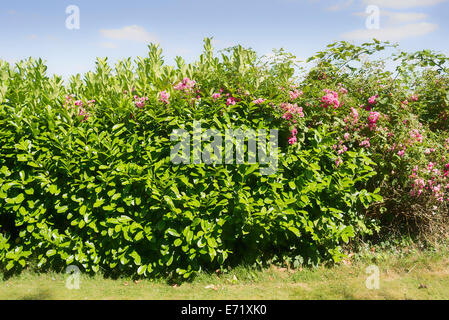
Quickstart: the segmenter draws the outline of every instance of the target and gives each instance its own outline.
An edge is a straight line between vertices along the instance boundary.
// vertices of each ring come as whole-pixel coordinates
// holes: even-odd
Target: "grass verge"
[[[266,299],[270,300],[283,299],[449,299],[449,249],[441,248],[437,250],[401,250],[400,253],[386,250],[358,254],[343,264],[329,268],[325,267],[292,269],[273,266],[259,270],[249,267],[240,267],[217,274],[199,274],[193,281],[177,285],[169,285],[163,280],[145,280],[135,281],[129,278],[115,279],[106,279],[100,275],[92,276],[80,275],[80,289],[67,290],[66,283],[68,275],[52,273],[40,274],[25,272],[9,279],[0,281],[0,299],[136,299],[196,299],[200,300],[221,299],[225,300],[242,299]],[[365,269],[372,264],[379,268],[379,289],[368,289],[365,284],[370,275]]]

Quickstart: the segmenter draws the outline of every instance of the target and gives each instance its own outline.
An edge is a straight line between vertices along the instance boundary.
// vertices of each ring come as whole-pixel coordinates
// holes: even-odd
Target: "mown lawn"
[[[171,285],[162,280],[154,281],[147,280],[135,281],[131,279],[106,279],[100,276],[91,277],[86,275],[81,275],[79,289],[70,290],[66,288],[67,274],[35,274],[27,272],[0,282],[0,299],[150,299],[225,299],[337,299],[449,299],[449,257],[447,249],[437,251],[411,252],[407,254],[395,255],[384,253],[378,253],[356,259],[341,265],[329,268],[321,267],[314,269],[295,269],[281,268],[273,266],[262,270],[254,271],[248,267],[240,267],[222,274],[200,274],[193,281],[179,285]],[[365,283],[367,278],[366,267],[375,264],[380,268],[380,289],[368,289]]]

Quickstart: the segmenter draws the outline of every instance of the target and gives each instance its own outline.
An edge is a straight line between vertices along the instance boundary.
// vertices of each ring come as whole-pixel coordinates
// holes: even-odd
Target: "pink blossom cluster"
[[[291,145],[296,143],[297,141],[297,137],[296,137],[298,132],[296,128],[293,128],[291,132],[291,137],[289,137],[288,142]]]
[[[136,95],[132,98],[134,98],[134,102],[136,106],[137,107],[139,108],[143,108],[145,105],[146,101],[150,100],[147,98],[149,97],[139,97]]]
[[[448,176],[449,168],[449,163],[444,166],[444,174],[441,174],[441,170],[436,168],[437,164],[433,162],[429,162],[426,167],[419,170],[419,166],[415,166],[412,170],[412,174],[409,176],[412,181],[412,188],[410,192],[411,196],[415,196],[417,197],[424,193],[430,194],[435,200],[439,202],[443,202],[445,197],[448,202],[449,200],[449,184],[447,180]],[[424,178],[418,175],[420,173],[427,176],[427,178]]]
[[[296,120],[294,118],[295,115],[301,118],[304,117],[303,108],[298,106],[297,104],[283,103],[280,106],[283,112],[282,118],[288,120],[292,120],[293,123],[296,123]],[[291,135],[288,139],[288,143],[291,145],[296,143],[297,142],[297,138],[296,136],[298,132],[295,126],[291,131]]]
[[[75,95],[73,94],[69,94],[71,95],[66,95],[65,97],[65,101],[63,105],[66,108],[70,106],[73,106],[74,101],[75,97]]]
[[[338,141],[338,147],[337,145],[333,145],[332,149],[337,150],[337,154],[340,155],[344,153],[348,150],[347,146],[345,145],[344,144],[345,141],[339,138]],[[348,134],[347,132],[344,136],[345,140],[348,140],[349,138]]]
[[[418,129],[412,129],[409,133],[410,138],[407,139],[404,143],[400,143],[398,144],[394,143],[390,149],[390,151],[393,151],[398,150],[397,153],[398,156],[403,157],[407,148],[411,146],[416,143],[422,143],[423,141],[423,136]],[[433,149],[428,149],[429,154],[435,150],[435,149],[431,148]],[[426,149],[424,153],[428,154]]]
[[[174,86],[174,89],[180,91],[184,91],[191,92],[194,88],[196,84],[196,80],[192,80],[186,77],[179,83]]]
[[[421,143],[423,142],[423,136],[418,129],[414,129],[410,131],[410,135],[411,139],[409,141],[410,144],[413,144],[414,142]]]
[[[296,115],[301,118],[304,117],[303,108],[298,106],[297,104],[282,103],[280,106],[280,107],[284,112],[282,118],[288,120],[292,119],[294,115]]]
[[[379,95],[377,94],[373,96],[372,96],[368,99],[368,103],[371,105],[373,105],[377,104],[377,100],[375,99],[379,98]]]
[[[224,91],[224,89],[222,88],[218,91],[220,92],[216,92],[212,94],[212,98],[214,101],[214,103],[217,99],[221,98],[222,94]],[[229,94],[226,95],[229,96]]]
[[[360,142],[359,145],[359,146],[367,148],[370,148],[371,144],[370,146],[370,138],[366,138],[366,139]]]
[[[405,145],[401,143],[398,144],[394,143],[390,149],[390,151],[392,151],[399,150],[396,152],[398,156],[403,157],[405,154],[408,145],[406,143]]]
[[[267,99],[260,98],[253,101],[253,103],[257,105],[264,103],[266,100]]]
[[[340,107],[341,103],[340,104],[338,93],[329,89],[324,89],[326,95],[324,95],[321,99],[321,107],[325,108],[332,107],[335,109],[338,109],[336,108]]]
[[[302,95],[303,95],[303,92],[301,91],[299,91],[296,89],[292,91],[289,91],[289,94],[290,98],[292,101],[295,100]]]
[[[414,196],[419,196],[423,193],[425,186],[426,188],[426,183],[424,179],[420,178],[415,178],[412,185],[411,195]]]
[[[159,96],[158,100],[161,102],[166,103],[164,104],[169,104],[170,93],[164,90],[164,91],[159,92]]]
[[[377,128],[377,122],[380,116],[380,113],[378,112],[370,112],[369,116],[368,117],[368,125],[371,131]]]
[[[235,100],[237,99],[231,96],[229,96],[226,101],[226,105],[228,106],[231,105],[235,105],[237,100]]]
[[[81,121],[84,121],[88,119],[89,115],[85,108],[84,107],[84,102],[81,100],[75,100],[75,96],[74,94],[70,94],[65,97],[65,100],[64,107],[72,107],[70,108],[76,107],[75,109],[79,117],[80,116],[84,116],[83,120]],[[93,100],[88,100],[87,102],[87,106],[90,107],[97,101]]]

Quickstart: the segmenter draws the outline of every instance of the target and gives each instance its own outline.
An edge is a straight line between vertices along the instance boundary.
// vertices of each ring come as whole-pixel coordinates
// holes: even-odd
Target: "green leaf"
[[[291,226],[289,226],[288,229],[289,230],[294,233],[298,238],[299,236],[300,238],[301,234],[298,228]]]
[[[216,248],[218,246],[216,240],[213,238],[207,238],[207,242],[209,246],[209,247]]]
[[[56,254],[56,250],[55,249],[51,249],[46,252],[47,257],[50,257]]]
[[[140,275],[144,274],[147,269],[147,265],[141,265],[137,270],[137,274]]]
[[[60,190],[58,190],[57,186],[52,184],[53,185],[50,185],[48,190],[51,194],[56,195],[60,193]]]
[[[186,233],[186,239],[189,244],[190,244],[193,239],[194,234],[192,230],[188,229],[188,231]]]
[[[170,228],[168,229],[167,229],[166,233],[167,233],[175,237],[180,237],[179,233],[175,230],[171,228]]]
[[[12,200],[13,203],[18,204],[22,203],[23,202],[25,198],[23,194],[22,193],[20,194],[14,198]]]
[[[6,266],[6,270],[8,271],[11,270],[14,266],[14,262],[10,260],[10,262],[9,260]]]
[[[168,261],[167,260],[166,266],[170,266],[172,263],[174,258],[173,254]]]
[[[103,199],[97,199],[93,206],[95,208],[99,207],[106,201]]]

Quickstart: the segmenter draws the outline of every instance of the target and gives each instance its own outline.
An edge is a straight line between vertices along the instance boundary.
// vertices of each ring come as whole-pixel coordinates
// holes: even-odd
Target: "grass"
[[[354,256],[343,264],[327,268],[323,266],[315,268],[293,269],[273,266],[259,270],[248,267],[239,267],[220,274],[199,274],[193,281],[177,285],[170,285],[164,280],[148,280],[134,281],[128,278],[114,280],[96,276],[81,275],[79,290],[70,290],[66,288],[67,275],[50,273],[38,274],[27,272],[0,282],[0,299],[79,299],[156,299],[160,300],[169,299],[181,300],[186,299],[210,300],[217,299],[225,300],[244,299],[253,300],[266,299],[270,300],[283,299],[431,299],[449,299],[449,249],[444,249],[423,251],[414,249],[397,252],[385,250],[372,252],[368,251]],[[365,284],[367,278],[366,267],[374,264],[380,268],[380,289],[368,289]]]

